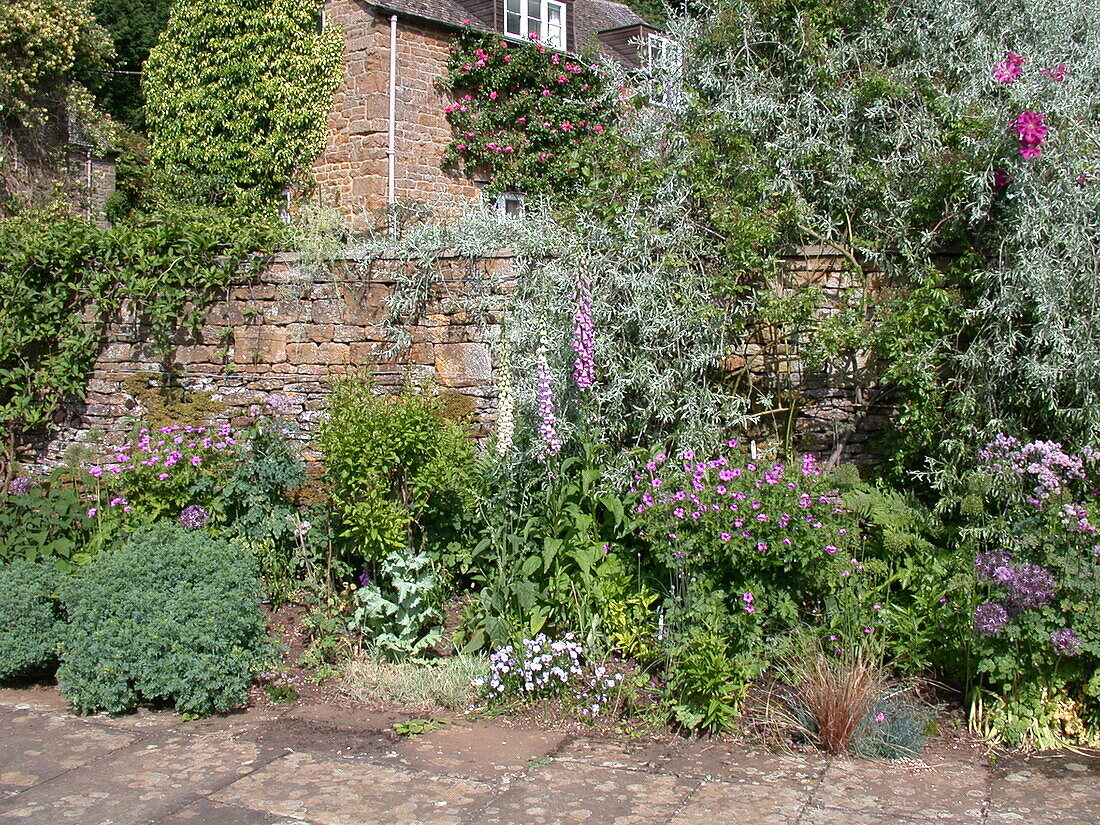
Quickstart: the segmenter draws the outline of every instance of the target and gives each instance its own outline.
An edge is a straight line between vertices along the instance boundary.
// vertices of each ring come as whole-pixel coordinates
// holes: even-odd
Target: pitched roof
[[[468,20],[472,20],[474,16],[459,0],[382,0],[384,1],[370,4],[382,10],[405,14],[456,27],[462,27]],[[474,26],[479,29],[484,26]]]
[[[640,25],[652,30],[651,26],[632,9],[624,4],[607,0],[574,0],[572,6],[574,18],[574,31],[578,51],[586,46],[599,48],[598,33],[608,30]]]
[[[630,7],[612,0],[575,0],[570,4],[575,42],[575,51],[579,52],[587,47],[608,51],[598,38],[600,32],[634,26],[641,26],[648,30],[655,30]],[[460,0],[380,0],[369,4],[381,10],[408,15],[452,27],[472,26],[476,29],[494,31],[493,22],[477,15],[477,6],[467,6]],[[625,55],[617,54],[620,59]]]

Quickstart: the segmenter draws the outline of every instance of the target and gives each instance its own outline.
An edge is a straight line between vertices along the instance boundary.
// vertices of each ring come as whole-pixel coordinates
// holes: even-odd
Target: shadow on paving
[[[401,714],[307,704],[279,712],[260,709],[189,723],[172,714],[144,711],[127,717],[73,717],[50,690],[0,690],[0,822],[30,825],[392,825],[678,825],[864,825],[954,823],[970,825],[1098,825],[1100,821],[1100,760],[1067,753],[1045,758],[1010,758],[992,766],[969,755],[934,762],[889,763],[774,754],[728,742],[600,739],[496,723],[457,722],[419,736],[399,739],[391,731]]]

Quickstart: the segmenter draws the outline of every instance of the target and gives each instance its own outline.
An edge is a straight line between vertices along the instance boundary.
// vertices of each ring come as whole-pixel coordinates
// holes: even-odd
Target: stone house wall
[[[314,165],[315,196],[321,203],[337,205],[357,230],[371,227],[375,221],[374,214],[387,205],[390,50],[390,25],[388,16],[356,0],[327,0],[325,24],[342,26],[346,43],[345,76],[335,98],[327,143]],[[435,86],[436,80],[445,74],[451,35],[446,29],[399,15],[397,43],[397,84],[395,130],[395,197],[399,203],[422,202],[439,215],[454,215],[481,199],[479,185],[462,175],[441,170],[443,153],[452,135],[443,110],[449,101]]]

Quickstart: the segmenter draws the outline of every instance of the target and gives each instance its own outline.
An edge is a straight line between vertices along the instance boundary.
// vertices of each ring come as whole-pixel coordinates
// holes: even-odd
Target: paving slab
[[[813,787],[791,787],[781,784],[764,785],[753,782],[724,782],[706,781],[694,792],[676,815],[669,821],[668,825],[715,825],[719,823],[744,823],[748,825],[795,825],[799,820],[799,815],[808,804]]]
[[[272,814],[303,819],[323,825],[470,825],[479,821],[477,813],[495,793],[493,786],[478,781],[436,776],[369,762],[351,757],[325,757],[303,752],[290,754],[213,794],[214,800]]]
[[[989,797],[989,777],[984,765],[964,761],[939,764],[926,764],[919,762],[882,762],[841,758],[831,761],[812,802],[816,807],[891,816],[974,823],[980,821]]]
[[[561,748],[554,756],[555,761],[618,769],[648,772],[660,769],[669,759],[672,749],[668,743],[645,740],[629,741],[608,740],[580,737]]]
[[[81,825],[145,825],[217,789],[257,768],[259,752],[255,743],[235,739],[224,731],[202,736],[162,732],[155,738],[139,738],[132,744],[85,765],[78,770],[59,775],[0,802],[0,822],[39,825],[74,823]],[[84,724],[80,736],[91,736],[101,729]]]
[[[1058,765],[1031,760],[1028,766],[1003,771],[992,783],[990,804],[986,822],[992,825],[1098,825],[1100,821],[1100,774],[1092,770],[1088,760],[1067,758]]]
[[[440,729],[402,739],[387,756],[383,763],[444,775],[493,782],[505,775],[520,772],[548,758],[562,747],[569,737],[564,733],[519,729],[495,724],[450,724]]]
[[[830,761],[822,754],[790,755],[769,752],[747,746],[743,743],[698,739],[675,743],[666,754],[657,760],[657,769],[679,775],[745,784],[768,785],[784,784],[808,793],[819,784]]]
[[[0,708],[0,728],[5,732],[0,739],[0,785],[17,792],[29,788],[100,759],[133,743],[138,738],[131,734],[100,729],[74,718],[46,714],[38,711],[30,712],[8,706]]]
[[[698,785],[697,781],[667,775],[589,766],[573,762],[555,761],[530,772],[523,780],[505,791],[485,808],[478,820],[479,825],[576,825],[637,825],[666,822],[683,804]]]
[[[855,811],[850,809],[824,808],[812,806],[804,810],[796,825],[931,825],[936,822],[940,825],[978,825],[984,820],[978,819],[961,819],[953,818],[939,819],[917,818],[892,814],[886,814],[870,811]]]
[[[155,825],[315,825],[305,820],[260,812],[236,806],[215,802],[204,798],[196,801],[156,821]]]

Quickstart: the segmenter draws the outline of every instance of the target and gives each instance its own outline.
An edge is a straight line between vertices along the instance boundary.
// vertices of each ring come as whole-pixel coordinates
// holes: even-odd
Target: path
[[[992,767],[970,756],[924,766],[775,755],[732,745],[701,742],[617,742],[506,726],[502,723],[460,723],[397,742],[387,730],[399,716],[307,705],[279,712],[263,710],[187,723],[172,714],[143,712],[134,716],[77,718],[66,713],[59,697],[48,691],[0,690],[0,822],[33,825],[368,825],[726,825],[932,825],[1100,825],[1100,761],[1081,756],[1011,761]]]

